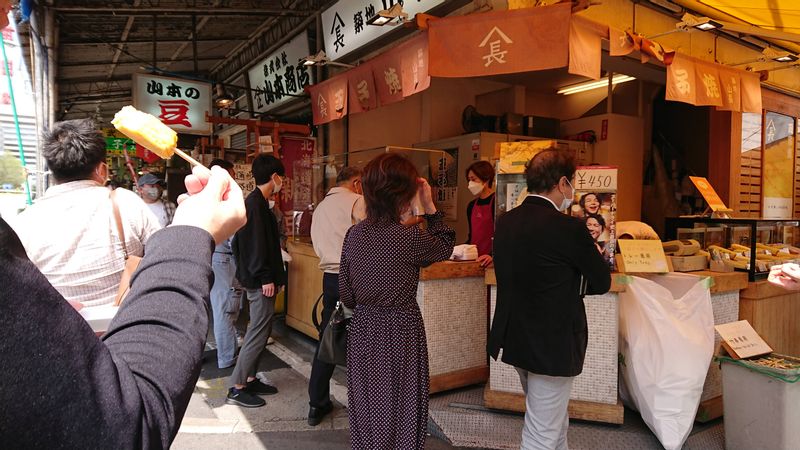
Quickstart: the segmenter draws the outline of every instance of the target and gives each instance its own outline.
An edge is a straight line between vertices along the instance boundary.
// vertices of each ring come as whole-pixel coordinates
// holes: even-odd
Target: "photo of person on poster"
[[[585,192],[577,191],[575,202],[569,211],[572,216],[583,219],[598,250],[609,263],[612,268],[614,267],[615,239],[614,234],[615,227],[616,194],[608,192]]]

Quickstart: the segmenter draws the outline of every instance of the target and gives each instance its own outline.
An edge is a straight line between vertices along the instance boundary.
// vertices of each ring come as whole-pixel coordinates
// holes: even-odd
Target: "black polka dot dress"
[[[398,223],[380,224],[366,220],[352,227],[345,237],[340,268],[339,285],[341,300],[355,311],[349,327],[347,354],[348,374],[348,396],[351,443],[352,449],[423,449],[427,425],[429,380],[427,345],[424,326],[416,297],[420,267],[448,259],[453,249],[456,234],[442,222],[442,213],[426,216],[428,223],[427,230],[417,226],[407,227]]]

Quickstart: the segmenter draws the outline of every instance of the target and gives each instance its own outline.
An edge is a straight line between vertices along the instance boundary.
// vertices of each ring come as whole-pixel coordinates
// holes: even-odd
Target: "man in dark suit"
[[[497,220],[494,244],[494,261],[497,279],[497,303],[488,345],[489,354],[496,359],[502,348],[502,361],[517,367],[527,398],[527,409],[522,436],[522,449],[567,449],[568,404],[573,378],[582,372],[588,337],[583,294],[604,294],[610,287],[610,270],[597,249],[583,221],[563,213],[570,205],[574,197],[574,190],[570,182],[576,170],[575,160],[569,154],[555,149],[547,149],[533,157],[526,167],[526,178],[529,195],[522,205],[506,213]]]

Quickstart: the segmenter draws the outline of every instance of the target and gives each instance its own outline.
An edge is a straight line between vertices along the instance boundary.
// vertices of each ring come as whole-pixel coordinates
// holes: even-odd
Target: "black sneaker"
[[[326,406],[317,408],[318,407],[310,407],[308,415],[308,424],[311,426],[316,426],[321,423],[326,415],[330,413],[333,409],[333,404],[329,402]]]
[[[261,398],[248,392],[231,387],[227,395],[226,402],[227,404],[236,405],[249,408],[255,408],[264,406],[266,402]]]
[[[244,390],[250,394],[263,395],[273,395],[278,393],[278,389],[276,387],[263,383],[260,380],[256,379],[255,380],[248,382],[246,387]]]

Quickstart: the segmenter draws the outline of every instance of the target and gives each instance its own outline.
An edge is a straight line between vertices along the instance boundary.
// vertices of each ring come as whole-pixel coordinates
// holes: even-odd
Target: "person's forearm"
[[[153,235],[146,248],[146,255],[132,280],[131,293],[112,322],[104,341],[120,372],[120,389],[124,391],[135,389],[141,397],[142,429],[151,433],[144,441],[168,446],[176,434],[199,374],[208,323],[207,303],[213,278],[210,262],[215,243],[209,233],[199,228],[187,226],[171,226]]]

